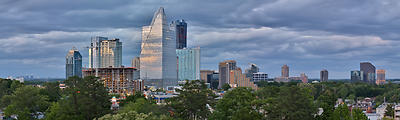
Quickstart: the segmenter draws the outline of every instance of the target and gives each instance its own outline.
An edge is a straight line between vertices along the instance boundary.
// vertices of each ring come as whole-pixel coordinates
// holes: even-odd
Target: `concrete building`
[[[208,79],[208,75],[211,75],[216,72],[212,70],[200,70],[200,80],[201,80],[207,83],[211,80]]]
[[[131,62],[131,66],[134,67],[138,69],[140,69],[140,57],[134,57]]]
[[[361,82],[363,79],[363,71],[362,71],[355,70],[351,71],[351,82]]]
[[[173,25],[175,26],[176,36],[176,49],[182,49],[187,47],[187,23],[182,19],[183,20],[179,20],[173,21]]]
[[[230,72],[231,70],[235,70],[236,68],[236,61],[234,60],[225,60],[227,61],[220,62],[219,65],[219,82],[218,89],[222,89],[220,88],[225,84],[229,84],[230,76]]]
[[[120,42],[118,38],[110,39],[106,38],[108,37],[103,37],[97,36],[91,38],[91,45],[89,49],[89,68],[98,68],[115,67],[121,67],[122,63],[122,42]]]
[[[328,72],[325,68],[324,70],[321,70],[320,75],[320,81],[323,82],[327,82],[328,80]]]
[[[305,73],[301,73],[300,76],[301,81],[304,83],[308,83],[308,77]]]
[[[143,80],[137,79],[139,78],[134,78],[135,74],[136,68],[131,67],[123,68],[125,67],[118,68],[114,68],[110,67],[108,68],[88,68],[83,70],[83,75],[84,77],[89,76],[94,76],[99,77],[102,82],[103,82],[104,86],[108,88],[109,93],[124,95],[131,95],[135,93],[135,91],[143,91],[144,87],[144,85]]]
[[[385,78],[385,70],[381,69],[380,69],[378,70],[377,71],[377,78],[376,83],[377,85],[381,85],[385,84],[386,79]]]
[[[178,57],[178,79],[181,80],[200,80],[200,49],[199,47],[197,48],[190,48],[176,49],[176,53]]]
[[[282,68],[281,75],[282,73],[281,77],[289,77],[289,68],[286,64],[282,66]]]
[[[72,48],[68,53],[66,56],[66,79],[70,77],[75,76],[82,77],[82,57],[78,50],[77,50],[74,48]]]
[[[363,81],[366,82],[375,84],[376,81],[375,76],[376,69],[374,65],[373,65],[369,62],[361,62],[360,65],[360,71],[363,71]]]
[[[229,80],[229,84],[232,88],[239,87],[249,87],[256,90],[258,88],[256,84],[253,83],[255,82],[251,82],[250,79],[245,76],[245,74],[243,74],[241,68],[236,68],[235,70],[231,70],[229,76],[230,74]]]
[[[260,72],[256,72],[258,73],[254,73],[252,74],[252,78],[253,82],[254,82],[268,81],[268,74]]]
[[[148,86],[154,86],[158,88],[162,88],[166,89],[169,86],[178,86],[177,69],[176,41],[175,25],[168,25],[168,21],[163,8],[161,7],[154,15],[153,19],[149,26],[144,26],[142,29],[142,40],[140,58],[140,75],[141,79],[145,80],[145,84]]]
[[[249,68],[245,70],[246,77],[250,78],[250,81],[253,81],[253,73],[255,73],[259,72],[259,69],[256,64],[250,63],[250,64]]]

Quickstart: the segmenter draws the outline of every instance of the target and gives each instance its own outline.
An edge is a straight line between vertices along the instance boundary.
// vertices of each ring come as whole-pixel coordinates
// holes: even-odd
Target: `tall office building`
[[[323,82],[327,82],[328,80],[328,72],[325,68],[324,70],[321,70],[320,73],[320,81]]]
[[[169,86],[178,86],[177,69],[177,63],[175,31],[175,27],[172,25],[168,25],[164,11],[164,8],[161,7],[155,14],[150,25],[142,27],[142,39],[140,59],[140,75],[141,79],[145,80],[145,85],[152,86],[159,88],[166,88]]]
[[[258,73],[259,71],[259,69],[256,64],[250,63],[250,67],[249,68],[245,70],[246,77],[250,79],[250,81],[253,81],[253,73]]]
[[[353,70],[355,71],[351,71],[351,82],[361,82],[362,81],[364,77],[363,76],[363,71]]]
[[[115,38],[113,39],[109,39],[106,37],[101,37],[97,36],[91,38],[91,45],[89,49],[89,68],[98,68],[117,67],[121,67],[122,63],[122,42],[118,41],[120,40]]]
[[[360,71],[364,72],[363,73],[363,80],[364,82],[373,83],[374,85],[376,78],[375,80],[375,75],[376,69],[374,65],[373,65],[369,62],[361,62],[360,65]]]
[[[376,84],[379,85],[385,84],[386,79],[385,78],[385,70],[381,69],[377,70],[377,77]]]
[[[190,48],[176,49],[176,53],[178,57],[178,79],[181,80],[199,80],[200,78],[200,49],[199,47],[197,48]]]
[[[308,83],[308,77],[305,73],[301,73],[300,76],[301,81],[304,83]]]
[[[282,71],[281,72],[282,76],[280,77],[289,77],[289,68],[286,64],[282,66]]]
[[[232,60],[225,60],[227,61],[220,62],[219,65],[219,83],[218,87],[219,89],[225,84],[229,84],[230,76],[230,72],[231,70],[235,70],[236,68],[236,61]]]
[[[77,50],[74,48],[72,48],[68,53],[66,56],[66,78],[68,78],[74,76],[82,77],[82,57],[78,50]]]
[[[200,70],[200,80],[204,81],[206,83],[210,83],[210,79],[208,79],[209,77],[208,76],[213,74],[214,73],[216,72],[212,70]]]
[[[183,19],[181,20],[177,20],[173,22],[174,27],[175,25],[176,37],[176,49],[182,49],[187,47],[187,24]]]
[[[138,57],[134,57],[131,62],[131,66],[136,68],[139,69],[140,67],[140,58]]]

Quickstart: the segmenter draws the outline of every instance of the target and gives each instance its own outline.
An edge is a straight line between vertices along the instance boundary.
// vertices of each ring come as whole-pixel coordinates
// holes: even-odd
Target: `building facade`
[[[377,85],[381,85],[385,84],[386,81],[385,76],[385,70],[381,69],[380,69],[378,70],[377,71],[377,78],[376,83]]]
[[[66,56],[66,79],[70,77],[75,76],[82,77],[82,57],[79,51],[74,48],[70,50]]]
[[[131,67],[125,68],[123,67],[119,68],[115,68],[109,67],[111,68],[88,68],[84,70],[83,71],[83,75],[84,77],[89,76],[95,76],[100,78],[104,85],[108,89],[109,93],[116,94],[127,95],[131,95],[135,93],[135,91],[143,91],[144,87],[144,85],[143,80],[134,77],[135,71],[138,69]]]
[[[258,73],[254,73],[252,74],[252,78],[253,82],[254,82],[268,81],[268,74],[260,72],[256,72]]]
[[[204,81],[205,83],[209,83],[210,81],[211,80],[207,78],[209,78],[208,75],[211,75],[216,72],[212,70],[200,70],[200,80]]]
[[[134,57],[131,62],[131,66],[136,68],[139,69],[140,69],[140,58],[138,57]]]
[[[328,80],[328,72],[325,68],[324,70],[321,70],[320,73],[320,81],[323,82],[327,82]]]
[[[182,49],[187,47],[187,24],[183,19],[181,20],[177,20],[173,22],[174,26],[175,26],[176,36],[176,49]]]
[[[241,68],[237,68],[233,70],[230,70],[229,79],[229,84],[232,88],[239,87],[249,87],[256,90],[258,88],[256,84],[253,83],[255,82],[251,82],[249,78],[244,74],[242,72]]]
[[[370,83],[375,84],[375,79],[376,81],[375,75],[376,69],[374,65],[373,65],[369,62],[361,62],[360,65],[360,71],[364,72],[363,73],[363,79],[361,79],[365,82],[366,82]]]
[[[181,80],[200,80],[200,48],[198,47],[196,48],[190,48],[176,49],[176,53],[178,57],[178,79]]]
[[[230,72],[231,70],[235,70],[236,68],[236,61],[234,60],[225,60],[227,61],[220,62],[219,65],[219,82],[218,89],[222,89],[220,88],[225,84],[229,84],[230,76]]]
[[[351,71],[351,82],[361,82],[363,79],[363,71],[353,70],[355,71]]]
[[[89,68],[98,68],[117,67],[121,67],[122,63],[122,42],[118,41],[120,40],[116,38],[112,39],[109,39],[105,37],[96,36],[91,38],[91,45],[89,49]]]
[[[301,78],[302,83],[308,83],[308,77],[305,73],[301,73],[300,76],[300,80]]]
[[[282,66],[282,68],[281,75],[282,73],[281,77],[289,77],[289,68],[286,64]]]
[[[150,25],[142,27],[142,40],[140,58],[140,76],[145,82],[146,86],[154,86],[158,88],[165,88],[165,89],[169,86],[178,86],[177,69],[177,63],[175,31],[175,27],[172,25],[168,25],[168,21],[166,20],[166,16],[163,8],[162,7],[155,13]]]
[[[254,81],[253,78],[253,73],[258,73],[259,71],[259,69],[256,64],[250,63],[250,67],[249,68],[245,70],[246,77],[250,78],[250,81]]]

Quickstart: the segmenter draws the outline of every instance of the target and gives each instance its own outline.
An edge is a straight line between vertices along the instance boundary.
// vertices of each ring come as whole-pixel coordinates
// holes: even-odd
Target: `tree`
[[[98,78],[91,76],[83,78],[83,79],[75,76],[69,78],[65,81],[67,86],[65,90],[66,95],[56,104],[54,104],[48,112],[47,119],[56,118],[59,116],[63,116],[64,113],[68,118],[79,119],[84,119],[89,120],[100,117],[110,112],[111,112],[110,107],[110,97],[104,85],[100,82]]]
[[[351,120],[350,112],[347,106],[348,105],[343,104],[341,105],[339,105],[334,111],[331,117],[329,118],[332,120]]]
[[[392,117],[393,119],[394,117],[394,107],[393,106],[395,105],[391,104],[388,104],[386,108],[385,113],[384,112],[385,117],[388,116]]]
[[[132,101],[122,107],[118,112],[121,113],[126,113],[130,111],[136,111],[138,113],[144,113],[146,114],[151,113],[155,115],[161,115],[167,113],[169,113],[168,112],[163,105],[159,105],[155,104],[155,102],[148,100],[144,98],[139,98],[134,101]]]
[[[48,107],[49,106],[48,97],[40,94],[40,88],[38,88],[31,86],[25,86],[21,87],[18,87],[15,92],[11,95],[7,95],[2,98],[3,100],[1,101],[8,101],[5,103],[9,103],[9,104],[5,109],[4,111],[6,116],[17,115],[19,119],[33,119],[32,113],[34,115],[35,115],[39,112],[44,112]]]
[[[62,93],[61,92],[61,88],[60,90],[59,85],[60,83],[58,82],[48,82],[44,83],[44,89],[41,89],[41,94],[46,95],[49,97],[49,101],[52,102],[57,102],[61,97]]]
[[[208,89],[206,84],[202,81],[198,80],[191,80],[193,81],[186,81],[185,85],[184,83],[181,90],[177,90],[180,94],[176,97],[171,98],[168,103],[168,106],[172,108],[175,114],[176,112],[176,117],[186,119],[206,119],[211,113],[207,105],[211,106],[213,105],[215,100],[215,96],[213,92],[209,89]]]
[[[230,85],[226,83],[227,84],[224,84],[221,88],[225,91],[229,90],[231,87]]]
[[[230,119],[239,120],[262,119],[261,118],[261,114],[254,108],[253,104],[256,98],[256,97],[251,88],[239,87],[237,88],[232,89],[232,90],[227,92],[222,99],[218,101],[215,110],[212,115],[210,119],[227,120],[232,120]]]
[[[353,120],[368,120],[368,117],[363,113],[361,109],[353,109],[352,112],[352,116]]]
[[[173,119],[169,117],[164,115],[158,116],[154,116],[154,115],[150,113],[148,114],[142,113],[138,113],[135,111],[130,111],[128,112],[115,114],[115,115],[108,114],[98,119],[101,120],[171,120]]]

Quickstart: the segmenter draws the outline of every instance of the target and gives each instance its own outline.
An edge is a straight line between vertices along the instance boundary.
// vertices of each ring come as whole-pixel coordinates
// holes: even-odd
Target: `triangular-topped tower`
[[[165,88],[169,86],[177,86],[177,60],[175,48],[176,46],[175,36],[175,31],[173,26],[169,26],[165,16],[164,8],[160,7],[155,14],[150,25],[142,27],[142,39],[140,59],[140,78],[145,80],[145,85],[150,86],[154,86],[158,88]]]

